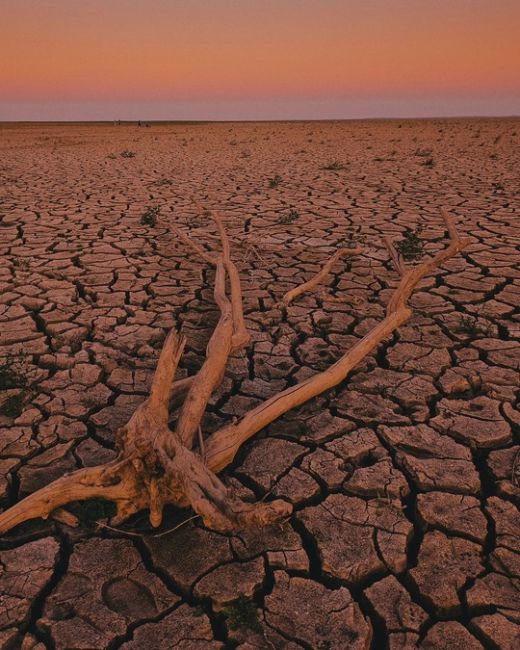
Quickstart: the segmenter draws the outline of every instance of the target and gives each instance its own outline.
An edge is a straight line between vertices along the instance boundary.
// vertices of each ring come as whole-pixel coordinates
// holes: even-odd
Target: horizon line
[[[102,124],[133,125],[141,123],[146,124],[215,124],[238,123],[289,123],[324,122],[385,121],[398,121],[402,120],[415,121],[442,120],[477,119],[520,119],[520,113],[516,114],[465,114],[418,116],[375,116],[332,118],[295,118],[229,119],[149,119],[145,118],[131,119],[120,119],[116,118],[106,119],[80,119],[50,120],[46,119],[18,120],[0,119],[0,125],[9,124]]]

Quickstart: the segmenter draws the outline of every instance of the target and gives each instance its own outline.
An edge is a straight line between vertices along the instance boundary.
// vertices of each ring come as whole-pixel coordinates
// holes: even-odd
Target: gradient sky
[[[455,115],[520,115],[520,0],[0,0],[0,120],[161,119],[289,119]]]

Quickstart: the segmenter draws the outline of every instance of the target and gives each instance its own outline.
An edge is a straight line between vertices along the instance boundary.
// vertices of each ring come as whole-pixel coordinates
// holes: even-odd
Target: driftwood
[[[319,284],[330,274],[335,263],[344,256],[361,254],[364,249],[357,247],[353,248],[342,248],[337,250],[326,262],[320,271],[308,281],[301,284],[287,292],[283,297],[281,301],[281,305],[286,307],[299,296],[314,289]]]
[[[401,279],[387,307],[386,317],[328,369],[275,395],[252,410],[241,419],[219,429],[203,442],[200,424],[210,396],[222,381],[228,357],[248,344],[249,338],[244,322],[239,274],[230,256],[230,244],[219,214],[202,209],[204,214],[215,221],[221,244],[221,253],[209,253],[179,230],[176,235],[205,261],[215,267],[214,297],[220,311],[220,318],[208,344],[206,360],[197,375],[175,382],[175,376],[185,343],[185,338],[174,330],[169,333],[160,354],[149,397],[139,406],[126,425],[117,432],[118,457],[103,466],[81,469],[64,476],[20,501],[0,515],[0,534],[29,519],[51,516],[68,524],[78,523],[73,514],[63,509],[66,504],[96,497],[114,501],[117,513],[110,523],[116,525],[138,511],[148,509],[150,522],[155,528],[161,524],[163,509],[166,504],[192,508],[208,527],[225,533],[253,525],[262,526],[290,515],[293,506],[282,499],[254,504],[243,502],[216,475],[231,463],[242,444],[283,414],[340,383],[359,362],[411,316],[412,312],[407,302],[414,289],[423,278],[464,248],[468,241],[459,238],[453,220],[446,212],[442,212],[451,240],[447,248],[408,270],[389,240],[387,244]],[[341,255],[359,251],[346,248],[332,257],[318,276],[303,285],[303,290],[309,290],[324,278]],[[173,432],[168,425],[170,404],[184,397]],[[302,288],[292,291],[291,300],[302,292]]]

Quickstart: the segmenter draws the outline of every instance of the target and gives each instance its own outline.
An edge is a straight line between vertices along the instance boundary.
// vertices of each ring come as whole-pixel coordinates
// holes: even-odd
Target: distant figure
[[[140,119],[138,122],[138,126],[141,127],[142,125]]]

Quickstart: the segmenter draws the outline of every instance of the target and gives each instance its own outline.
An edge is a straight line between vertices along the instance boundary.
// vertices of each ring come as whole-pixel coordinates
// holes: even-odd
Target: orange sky
[[[329,106],[348,114],[349,104],[362,101],[369,112],[390,103],[407,115],[418,101],[433,102],[433,107],[467,104],[470,114],[483,100],[492,112],[520,113],[520,0],[102,0],[0,0],[2,21],[0,25],[0,119],[17,119],[12,110],[21,109],[25,120],[28,109],[37,120],[39,106],[45,114],[42,119],[77,119],[112,117],[113,110],[134,113],[142,108],[144,119],[163,118],[165,109],[174,120],[177,107],[202,106],[211,118],[212,105],[240,105],[243,114],[226,117],[246,117],[249,104],[252,117],[271,117],[269,106]],[[67,106],[83,107],[84,115],[62,115]],[[260,105],[267,115],[256,114]]]

